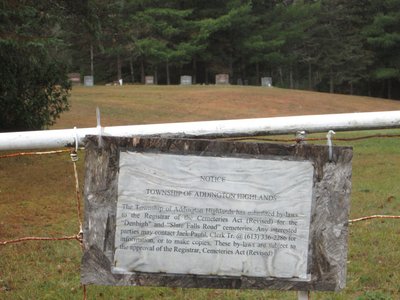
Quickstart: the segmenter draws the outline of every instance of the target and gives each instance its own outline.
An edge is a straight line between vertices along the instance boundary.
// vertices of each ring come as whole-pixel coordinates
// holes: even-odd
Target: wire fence
[[[31,152],[19,152],[1,155],[0,154],[0,159],[10,158],[24,156],[49,155],[65,153],[70,153],[71,160],[73,164],[73,168],[75,183],[75,198],[77,221],[79,228],[78,232],[74,235],[67,236],[49,237],[28,236],[9,240],[0,241],[0,246],[2,246],[31,241],[59,241],[74,240],[78,242],[83,251],[83,236],[82,225],[81,206],[82,200],[81,196],[77,166],[78,156],[76,147],[73,149],[64,149],[51,151]],[[304,136],[298,136],[292,139],[288,138],[275,138],[257,137],[252,137],[227,138],[223,140],[236,141],[242,141],[246,140],[270,142],[292,142],[299,143],[311,141],[326,141],[326,138],[308,138]],[[399,138],[400,134],[374,134],[348,138],[335,138],[335,141],[347,141],[345,142],[363,140],[375,138]],[[371,215],[348,220],[348,224],[353,224],[358,222],[376,219],[400,219],[400,215]],[[87,300],[87,289],[85,285],[82,285],[83,300]]]
[[[69,236],[53,237],[45,237],[31,236],[18,238],[10,240],[0,241],[0,246],[30,241],[59,241],[74,240],[78,242],[83,251],[83,232],[82,227],[81,204],[81,194],[79,186],[79,178],[77,169],[77,165],[78,157],[76,149],[63,149],[61,150],[48,151],[36,152],[20,152],[2,155],[1,154],[0,159],[24,156],[46,155],[66,153],[66,152],[70,152],[71,162],[72,160],[75,182],[75,193],[77,217],[78,222],[79,226],[79,230],[77,234]],[[86,300],[87,299],[86,286],[84,285],[82,286],[83,294],[83,299]]]

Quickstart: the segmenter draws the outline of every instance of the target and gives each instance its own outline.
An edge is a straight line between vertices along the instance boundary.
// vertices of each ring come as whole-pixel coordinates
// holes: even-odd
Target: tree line
[[[261,77],[272,77],[273,85],[280,87],[373,96],[400,99],[400,0],[216,0],[212,1],[192,0],[92,0],[75,1],[61,0],[24,1],[0,0],[0,61],[2,68],[0,80],[0,128],[35,128],[51,125],[62,111],[68,109],[67,93],[70,87],[66,76],[67,72],[78,72],[82,75],[93,75],[96,83],[101,84],[121,79],[125,82],[143,83],[145,75],[153,75],[157,84],[178,84],[181,75],[191,75],[195,84],[213,84],[217,73],[227,73],[232,84],[243,82],[259,86]],[[25,116],[27,112],[32,115],[43,114],[45,122],[39,123]]]
[[[244,82],[259,86],[261,76],[273,77],[273,85],[281,87],[375,96],[391,98],[400,96],[400,0],[317,0],[313,1],[267,0],[218,0],[212,1],[190,0],[171,1],[149,0],[119,0],[115,1],[91,0],[71,8],[73,12],[66,23],[70,26],[68,40],[72,68],[88,75],[93,74],[97,82],[105,82],[123,78],[125,82],[144,82],[144,75],[154,75],[157,84],[178,84],[180,75],[191,75],[195,83],[214,83],[216,73],[229,73],[231,83]]]

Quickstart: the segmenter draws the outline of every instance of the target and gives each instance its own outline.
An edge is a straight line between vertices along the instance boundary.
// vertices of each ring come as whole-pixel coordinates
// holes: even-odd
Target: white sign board
[[[248,158],[196,156],[132,152],[120,152],[118,184],[117,214],[115,238],[115,252],[112,272],[126,274],[137,272],[213,275],[294,278],[308,280],[307,265],[314,168],[310,161],[284,161]]]

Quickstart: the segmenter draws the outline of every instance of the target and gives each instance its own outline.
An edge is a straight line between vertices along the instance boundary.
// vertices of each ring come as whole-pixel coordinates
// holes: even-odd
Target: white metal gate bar
[[[384,112],[353,113],[339,114],[315,115],[246,119],[213,121],[191,122],[158,124],[103,127],[101,131],[103,136],[126,136],[161,135],[195,137],[217,137],[263,135],[294,133],[300,130],[304,130],[310,133],[315,132],[322,132],[330,130],[341,131],[374,129],[395,128],[400,128],[400,111],[388,111]],[[0,150],[57,148],[75,145],[75,136],[78,136],[79,145],[83,145],[85,135],[95,135],[99,134],[99,128],[90,128],[34,131],[20,132],[0,133]]]

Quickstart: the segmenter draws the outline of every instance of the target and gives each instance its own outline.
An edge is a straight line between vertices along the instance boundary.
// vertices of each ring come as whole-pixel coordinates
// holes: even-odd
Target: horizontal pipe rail
[[[101,127],[101,135],[106,136],[122,136],[126,137],[152,135],[198,137],[231,137],[240,136],[263,135],[285,134],[303,130],[309,133],[324,132],[329,130],[342,131],[375,129],[394,128],[400,128],[400,111],[388,111],[384,112],[351,113],[341,114],[313,115],[283,117],[263,118],[228,120],[173,123],[141,125],[119,126]],[[100,127],[89,128],[33,131],[0,133],[0,150],[33,149],[42,149],[68,147],[75,145],[76,136],[81,147],[84,143],[84,138],[88,135],[99,135]]]

